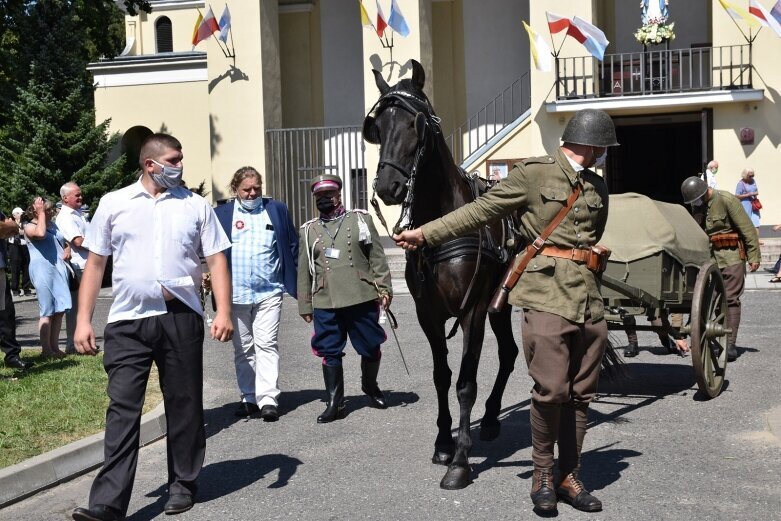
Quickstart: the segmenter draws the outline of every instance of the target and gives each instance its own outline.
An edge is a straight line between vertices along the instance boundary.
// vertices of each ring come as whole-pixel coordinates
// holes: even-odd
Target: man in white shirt
[[[61,187],[60,192],[62,203],[61,209],[56,219],[57,226],[70,246],[71,255],[70,266],[77,281],[80,281],[85,266],[89,251],[86,239],[87,222],[82,214],[81,209],[83,202],[82,194],[78,185],[73,182],[68,182]],[[66,314],[66,330],[67,334],[66,353],[71,354],[76,352],[73,339],[78,311],[78,288],[71,292],[72,307]]]
[[[716,160],[712,160],[707,164],[706,173],[705,171],[704,179],[708,185],[708,187],[713,189],[717,189],[716,175],[718,171],[719,165]]]
[[[108,375],[108,405],[104,445],[105,461],[92,486],[88,508],[76,508],[72,515],[75,521],[113,521],[125,519],[132,491],[138,455],[139,426],[147,379],[153,360],[158,368],[167,421],[168,500],[164,507],[165,514],[176,514],[191,509],[196,489],[196,480],[204,460],[206,444],[202,396],[202,353],[204,334],[203,312],[199,297],[202,275],[200,258],[205,257],[217,306],[210,332],[213,338],[222,342],[230,340],[233,332],[231,317],[231,285],[224,251],[231,245],[208,202],[182,186],[182,154],[180,142],[167,134],[152,134],[142,145],[139,159],[142,175],[138,182],[103,196],[86,235],[90,252],[81,282],[79,312],[74,340],[78,352],[95,356],[98,350],[91,321],[108,255],[113,255],[113,290],[115,298],[110,310],[104,335],[105,345],[104,366]]]

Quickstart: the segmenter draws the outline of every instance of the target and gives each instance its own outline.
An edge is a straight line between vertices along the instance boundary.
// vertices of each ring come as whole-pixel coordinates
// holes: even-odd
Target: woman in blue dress
[[[70,256],[70,252],[61,233],[53,222],[54,211],[53,202],[37,197],[28,210],[29,222],[24,225],[24,232],[27,239],[30,256],[29,273],[37,293],[40,311],[39,332],[43,357],[60,358],[66,355],[58,347],[63,314],[72,307],[65,259]]]
[[[751,220],[754,227],[758,229],[760,225],[760,210],[754,208],[752,201],[758,200],[758,188],[754,178],[755,176],[754,170],[750,168],[745,168],[742,173],[741,178],[736,187],[735,194],[741,202],[744,209]]]

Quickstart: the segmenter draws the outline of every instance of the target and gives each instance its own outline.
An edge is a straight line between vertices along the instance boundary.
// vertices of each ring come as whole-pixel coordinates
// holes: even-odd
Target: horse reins
[[[368,118],[373,113],[377,114],[388,107],[398,107],[416,117],[421,113],[425,119],[425,126],[422,136],[418,137],[415,154],[411,168],[407,170],[396,162],[381,158],[377,165],[378,170],[387,165],[401,173],[407,180],[406,186],[407,193],[402,203],[400,216],[393,229],[395,234],[412,226],[411,208],[414,202],[414,186],[419,163],[426,150],[428,132],[429,126],[433,132],[441,132],[440,123],[440,118],[435,115],[429,102],[405,91],[390,91],[380,97],[368,112]],[[370,202],[378,218],[390,237],[391,235],[376,197],[376,189],[377,177],[375,176]],[[413,100],[423,106],[425,110],[417,110],[409,100]]]

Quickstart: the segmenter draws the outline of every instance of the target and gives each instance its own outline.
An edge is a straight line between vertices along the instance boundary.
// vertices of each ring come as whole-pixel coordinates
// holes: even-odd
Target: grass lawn
[[[105,415],[108,399],[106,392],[107,376],[103,368],[102,353],[97,357],[72,355],[59,360],[43,360],[39,357],[23,357],[36,362],[36,366],[22,374],[0,364],[0,469],[101,431],[105,428]],[[147,412],[163,400],[160,392],[156,367],[152,368],[143,411]]]

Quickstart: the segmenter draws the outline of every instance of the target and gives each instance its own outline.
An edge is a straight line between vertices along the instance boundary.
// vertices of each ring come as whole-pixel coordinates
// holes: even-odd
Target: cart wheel
[[[716,264],[709,262],[701,265],[696,281],[692,298],[691,321],[691,343],[692,361],[698,386],[701,391],[711,398],[718,396],[723,386],[727,363],[728,328],[727,319],[727,306],[722,276]]]

